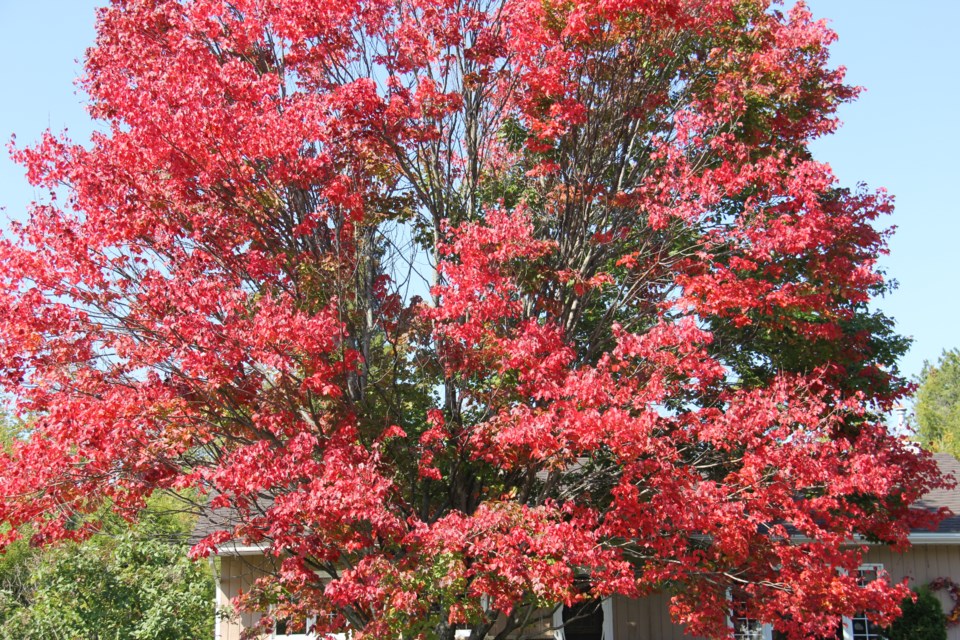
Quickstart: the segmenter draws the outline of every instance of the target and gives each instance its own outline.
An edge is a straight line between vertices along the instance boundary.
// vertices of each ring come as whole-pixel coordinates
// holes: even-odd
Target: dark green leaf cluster
[[[14,544],[0,560],[0,637],[27,640],[70,638],[125,640],[187,640],[213,636],[213,579],[206,564],[188,561],[186,535],[190,525],[189,519],[169,511],[170,505],[162,498],[155,498],[139,523],[131,527],[117,517],[108,518],[103,531],[83,543],[70,543],[43,551],[30,547],[25,538]]]
[[[920,379],[920,385],[915,398],[914,413],[919,440],[926,447],[935,451],[949,452],[956,456],[960,453],[960,349],[945,350],[936,364],[925,363]]]
[[[947,640],[947,623],[946,616],[937,597],[927,587],[922,587],[916,591],[916,600],[907,597],[901,605],[903,614],[886,632],[887,640]]]

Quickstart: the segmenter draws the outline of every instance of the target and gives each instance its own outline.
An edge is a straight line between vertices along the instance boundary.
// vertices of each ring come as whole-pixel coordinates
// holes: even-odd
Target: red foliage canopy
[[[29,522],[39,543],[89,535],[104,503],[132,518],[152,491],[198,489],[237,521],[194,548],[199,556],[231,540],[260,544],[283,559],[283,569],[237,604],[318,618],[321,631],[349,625],[373,637],[451,636],[455,622],[506,636],[524,623],[526,611],[553,603],[671,589],[674,615],[694,632],[724,636],[728,588],[747,593],[750,613],[795,635],[828,631],[840,614],[868,610],[887,620],[906,592],[902,585],[855,586],[861,547],[843,545],[857,535],[903,547],[910,527],[923,519],[908,506],[940,480],[931,459],[886,434],[880,416],[906,391],[894,365],[905,343],[867,302],[886,287],[874,261],[886,245],[875,219],[892,208],[886,194],[839,189],[828,166],[810,158],[808,142],[835,129],[835,108],[857,94],[827,62],[832,33],[800,4],[785,15],[760,0],[116,0],[99,14],[97,45],[88,51],[83,85],[103,129],[85,146],[51,134],[13,154],[51,198],[0,240],[0,379],[30,429],[0,460],[0,514],[11,538]]]

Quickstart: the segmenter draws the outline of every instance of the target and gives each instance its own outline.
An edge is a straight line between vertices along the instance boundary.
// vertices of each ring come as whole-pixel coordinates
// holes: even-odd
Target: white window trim
[[[853,640],[853,619],[845,616],[842,619],[842,630],[843,640]],[[884,573],[884,567],[882,563],[865,563],[858,566],[858,571],[868,570],[872,570],[877,573],[878,577]]]
[[[221,574],[217,569],[215,557],[211,554],[208,558],[209,567],[215,581],[214,609],[215,615],[214,640],[221,640],[222,636],[222,626],[223,622],[220,614],[222,606],[222,593]]]
[[[353,634],[349,632],[333,633],[329,633],[321,635],[312,632],[300,634],[276,634],[276,623],[274,623],[274,630],[269,637],[272,640],[350,640]],[[316,616],[309,616],[306,622],[306,628],[309,629],[316,624]]]
[[[601,604],[601,608],[603,613],[602,640],[615,640],[614,634],[613,611],[613,596],[602,599]],[[561,604],[554,609],[552,617],[553,635],[555,640],[566,640],[564,630],[564,624],[562,616],[565,605]]]
[[[278,640],[315,640],[315,634],[311,633],[281,634],[277,633],[277,622],[274,620],[273,629],[270,638]],[[309,629],[316,623],[316,616],[309,616],[306,621],[306,628]]]
[[[842,632],[843,640],[852,640],[853,636],[852,622],[852,618],[844,616],[842,619]]]
[[[330,633],[319,636],[313,633],[301,634],[279,635],[273,632],[269,638],[277,640],[348,640],[351,636],[347,633]]]
[[[761,628],[762,640],[773,640],[773,626],[769,623],[761,623]],[[732,606],[727,608],[728,613],[726,617],[726,624],[731,633],[731,638],[735,628],[734,621],[730,614],[732,611]],[[726,592],[726,598],[728,602],[733,603],[732,590],[728,588]]]
[[[853,640],[853,619],[844,615],[841,619],[842,634],[843,640]],[[865,563],[858,566],[858,571],[871,570],[876,572],[878,576],[882,575],[885,571],[882,563]],[[761,629],[762,636],[763,640],[772,640],[773,636],[773,626],[768,623],[763,623]],[[728,614],[726,619],[728,629],[733,633],[734,627],[733,618]],[[732,592],[729,588],[726,593],[726,599],[732,603]]]

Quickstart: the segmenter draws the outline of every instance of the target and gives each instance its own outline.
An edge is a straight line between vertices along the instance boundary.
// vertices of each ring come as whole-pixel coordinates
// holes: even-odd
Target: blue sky
[[[900,289],[876,304],[898,321],[899,332],[914,337],[914,346],[901,363],[905,374],[918,374],[925,359],[935,361],[943,349],[960,347],[960,208],[955,188],[960,187],[960,74],[957,63],[956,30],[960,20],[960,3],[953,0],[807,0],[814,15],[829,18],[839,38],[832,51],[833,61],[848,68],[848,82],[867,88],[858,101],[841,109],[844,125],[837,134],[816,143],[814,149],[819,159],[829,162],[842,183],[850,186],[862,181],[873,187],[884,187],[896,196],[897,209],[891,220],[898,228],[891,242],[891,253],[881,261],[890,276],[900,282]]]
[[[840,112],[845,124],[838,134],[815,144],[817,157],[831,163],[842,183],[851,186],[862,181],[872,187],[885,187],[897,197],[897,211],[889,222],[898,226],[889,255],[882,262],[890,277],[900,281],[900,289],[877,304],[898,321],[899,331],[916,339],[913,347],[901,364],[906,375],[918,374],[924,360],[935,360],[944,348],[960,347],[960,206],[953,189],[960,185],[960,74],[957,70],[956,29],[960,21],[960,2],[952,0],[807,0],[815,15],[828,18],[841,37],[833,50],[834,63],[848,67],[848,81],[868,88],[859,101]],[[57,131],[67,127],[73,139],[84,140],[92,129],[73,84],[85,49],[93,42],[93,7],[102,3],[89,0],[0,0],[0,59],[7,61],[0,70],[0,140],[15,132],[21,144],[33,141],[47,126]],[[21,170],[0,153],[0,205],[7,209],[0,217],[20,217],[35,193],[24,181]]]

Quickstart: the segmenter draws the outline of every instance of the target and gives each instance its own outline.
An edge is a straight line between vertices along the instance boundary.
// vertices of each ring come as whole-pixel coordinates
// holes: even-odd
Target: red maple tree
[[[862,547],[843,545],[858,535],[901,547],[921,517],[908,506],[941,481],[930,458],[888,435],[880,418],[907,390],[894,365],[906,344],[867,303],[887,287],[874,262],[886,245],[876,219],[892,209],[885,193],[839,188],[828,166],[812,159],[808,143],[836,128],[835,110],[857,94],[827,62],[832,33],[800,4],[785,14],[761,0],[115,0],[102,11],[82,82],[102,129],[84,146],[52,134],[12,153],[49,197],[0,241],[0,381],[30,428],[0,459],[0,513],[8,540],[30,522],[38,544],[90,535],[103,504],[133,518],[151,492],[198,489],[237,520],[194,548],[200,556],[231,540],[262,545],[284,565],[237,604],[297,616],[316,615],[319,632],[350,626],[358,637],[452,637],[456,623],[503,638],[521,627],[532,609],[618,594],[634,597],[669,587],[673,614],[694,633],[725,636],[729,589],[747,594],[748,613],[796,636],[830,632],[840,614],[870,610],[881,623],[895,614],[906,587],[878,582],[860,589],[854,577]]]

